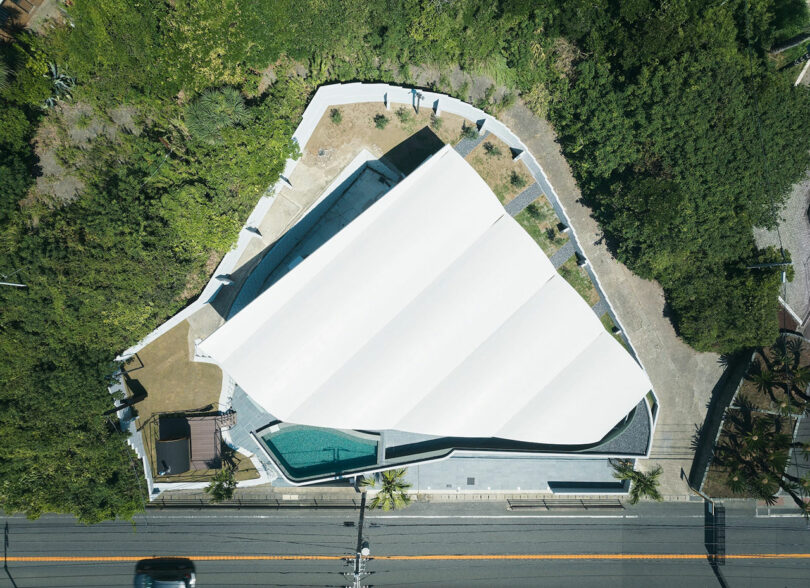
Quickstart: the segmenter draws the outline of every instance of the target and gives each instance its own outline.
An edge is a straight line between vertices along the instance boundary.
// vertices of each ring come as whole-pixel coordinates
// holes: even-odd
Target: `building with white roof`
[[[606,330],[588,305],[556,271],[543,251],[506,212],[485,182],[462,157],[447,145],[235,314],[199,345],[200,352],[212,358],[257,404],[282,422],[337,429],[375,431],[392,430],[438,437],[495,438],[551,446],[583,446],[599,442],[642,401],[652,387],[646,373],[618,341]]]

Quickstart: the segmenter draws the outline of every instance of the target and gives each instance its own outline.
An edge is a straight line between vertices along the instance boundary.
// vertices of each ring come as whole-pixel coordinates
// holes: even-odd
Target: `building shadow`
[[[444,147],[444,143],[429,127],[425,126],[383,155],[377,163],[371,161],[357,169],[274,243],[266,247],[228,276],[212,297],[207,302],[226,321],[253,299],[281,278],[294,264],[284,263],[293,251],[306,241],[306,245],[299,254],[304,258],[332,237],[347,224],[353,220],[397,182],[396,174],[408,175],[428,158]],[[340,222],[319,222],[344,197],[362,200],[356,205],[340,207]],[[367,196],[368,188],[353,189],[357,182],[367,187],[370,180],[375,186],[377,182],[388,187],[372,197]]]
[[[388,166],[396,169],[407,176],[429,157],[445,146],[444,142],[426,125],[420,130],[390,150],[381,157],[380,161]]]

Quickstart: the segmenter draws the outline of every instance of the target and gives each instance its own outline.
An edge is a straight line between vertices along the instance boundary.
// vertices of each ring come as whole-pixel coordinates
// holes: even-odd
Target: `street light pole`
[[[359,520],[357,541],[355,553],[354,566],[352,576],[353,582],[351,588],[362,588],[362,578],[367,574],[365,570],[366,559],[370,554],[368,542],[363,539],[363,531],[366,497],[365,490],[361,495],[360,515]]]

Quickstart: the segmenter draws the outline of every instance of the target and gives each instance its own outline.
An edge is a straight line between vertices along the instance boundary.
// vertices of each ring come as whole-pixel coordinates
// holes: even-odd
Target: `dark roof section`
[[[184,472],[190,469],[197,471],[201,470],[218,469],[222,466],[221,451],[221,438],[220,427],[230,425],[222,415],[192,416],[170,416],[162,415],[159,419],[158,461],[157,466],[159,471],[163,471],[160,454],[160,445],[177,440],[185,440],[186,446],[185,467],[182,471],[172,467],[170,474],[176,474]]]
[[[171,475],[180,474],[186,472],[190,469],[190,461],[189,440],[186,436],[185,438],[166,440],[159,440],[156,444],[158,475]]]

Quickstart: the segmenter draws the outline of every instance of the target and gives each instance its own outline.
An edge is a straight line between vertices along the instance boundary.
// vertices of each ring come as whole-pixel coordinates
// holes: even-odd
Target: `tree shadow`
[[[726,410],[730,405],[738,384],[747,371],[751,350],[747,349],[727,358],[727,367],[713,388],[709,405],[703,425],[696,425],[696,434],[691,446],[695,448],[695,454],[689,474],[688,481],[691,487],[700,489],[704,478],[714,455],[714,442],[722,424]]]

